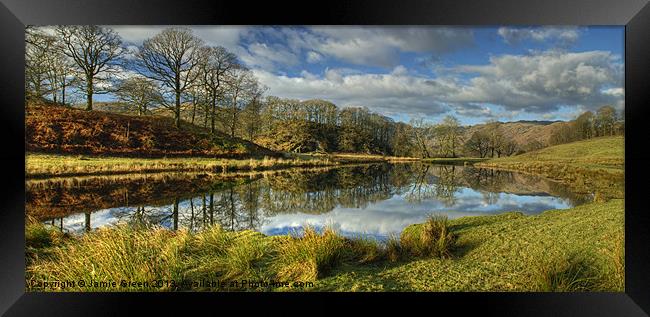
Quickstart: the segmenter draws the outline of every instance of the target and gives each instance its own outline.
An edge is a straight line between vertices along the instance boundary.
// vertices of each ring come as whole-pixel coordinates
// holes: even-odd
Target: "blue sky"
[[[623,109],[624,27],[425,27],[319,26],[297,27],[193,26],[192,31],[209,45],[223,46],[236,54],[268,89],[267,95],[299,99],[319,98],[329,100],[341,107],[364,106],[400,121],[408,121],[415,116],[435,122],[447,115],[456,115],[465,125],[494,120],[508,121],[521,120],[567,120],[586,110],[594,110],[607,104]],[[112,26],[134,50],[145,39],[157,34],[164,26]]]

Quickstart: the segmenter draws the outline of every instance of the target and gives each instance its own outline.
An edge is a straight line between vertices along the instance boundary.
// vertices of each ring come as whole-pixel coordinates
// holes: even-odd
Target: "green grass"
[[[476,163],[475,166],[517,171],[535,174],[560,181],[569,185],[575,191],[581,193],[595,193],[597,200],[606,200],[612,198],[624,198],[624,139],[621,135],[612,137],[602,137],[549,147],[536,151],[525,153],[520,155],[493,159],[485,162]]]
[[[371,240],[342,238],[329,228],[320,234],[309,228],[303,237],[287,236],[270,237],[251,231],[229,232],[217,227],[197,233],[159,229],[137,230],[126,227],[103,229],[78,237],[49,240],[42,230],[35,227],[27,230],[27,237],[37,254],[27,266],[27,280],[53,280],[81,279],[99,281],[117,280],[146,281],[160,279],[178,281],[174,286],[141,288],[134,287],[120,288],[101,287],[91,288],[69,288],[65,290],[136,291],[211,290],[182,284],[203,279],[285,281],[312,281],[313,288],[265,288],[260,290],[383,291],[624,291],[624,207],[623,200],[614,199],[604,203],[592,203],[565,210],[554,210],[531,216],[513,212],[490,216],[465,217],[451,220],[435,218],[424,224],[409,226],[402,234],[403,242],[393,238],[383,245]],[[413,253],[413,239],[417,240],[417,255]],[[38,244],[33,241],[51,241]]]
[[[177,158],[144,158],[110,157],[44,154],[28,153],[26,157],[26,174],[27,178],[43,177],[66,176],[97,175],[156,172],[171,171],[182,171],[187,172],[206,171],[217,172],[257,170],[265,170],[292,167],[329,166],[340,164],[326,158],[297,157],[285,159],[281,158],[245,159],[222,159],[195,157]]]
[[[563,268],[573,266],[566,275],[555,278],[568,280],[556,285],[571,285],[570,280],[578,280],[573,285],[584,285],[581,281],[589,280],[589,291],[623,291],[624,271],[623,249],[620,245],[624,232],[623,200],[612,200],[606,203],[594,203],[564,210],[554,210],[530,217],[516,212],[490,216],[465,217],[448,221],[451,231],[458,236],[452,258],[443,259],[434,257],[408,259],[379,266],[354,266],[342,267],[317,283],[317,290],[360,291],[390,290],[397,291],[544,291],[538,282],[544,272],[561,272]],[[586,264],[590,267],[581,271],[573,278],[569,278],[572,272]],[[581,259],[591,259],[587,262],[570,262],[576,259]],[[547,268],[546,263],[555,267]]]

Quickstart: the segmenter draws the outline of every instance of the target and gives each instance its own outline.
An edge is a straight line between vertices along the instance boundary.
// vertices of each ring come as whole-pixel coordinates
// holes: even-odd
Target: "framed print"
[[[366,310],[381,310],[392,301],[416,309],[452,309],[465,314],[476,308],[481,314],[559,316],[645,316],[650,308],[647,270],[648,216],[643,199],[648,154],[643,127],[647,117],[650,9],[646,1],[498,2],[354,1],[317,4],[143,1],[39,2],[2,0],[2,93],[6,172],[2,229],[4,285],[0,305],[7,316],[46,314],[128,314],[133,306],[145,307],[148,313],[170,313],[176,309],[254,312],[278,311],[307,313],[338,301]]]

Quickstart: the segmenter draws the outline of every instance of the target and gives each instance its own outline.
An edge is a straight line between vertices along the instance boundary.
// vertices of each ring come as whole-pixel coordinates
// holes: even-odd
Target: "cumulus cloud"
[[[251,43],[245,47],[243,46],[238,47],[235,51],[241,60],[247,65],[251,67],[261,67],[267,69],[274,69],[276,64],[277,65],[293,66],[299,64],[299,58],[293,53],[284,49],[284,47],[280,45],[269,45],[265,43]]]
[[[473,32],[468,28],[422,27],[385,27],[381,28],[369,27],[312,27],[309,33],[302,34],[292,33],[294,45],[309,45],[323,55],[330,56],[355,64],[388,67],[394,67],[399,63],[399,52],[410,52],[429,53],[435,55],[447,53],[470,46],[474,41]]]
[[[502,37],[504,41],[510,44],[515,44],[527,40],[538,42],[543,42],[548,41],[552,43],[563,45],[569,45],[574,43],[579,39],[581,31],[576,27],[538,27],[520,28],[502,27],[497,30],[498,35]]]
[[[255,75],[262,83],[270,88],[269,94],[291,98],[302,99],[321,98],[330,100],[341,106],[349,105],[362,106],[368,106],[371,110],[387,113],[399,113],[404,112],[428,114],[432,115],[446,112],[449,108],[439,101],[437,97],[445,95],[456,89],[450,88],[454,84],[439,80],[432,80],[427,78],[405,75],[403,69],[397,68],[395,72],[384,74],[372,74],[360,73],[346,69],[328,69],[320,76],[305,72],[300,76],[276,75],[270,72],[258,69],[254,70]]]
[[[540,113],[558,110],[563,105],[584,106],[591,109],[606,104],[619,103],[622,96],[612,92],[622,92],[623,80],[623,66],[618,57],[606,51],[594,51],[574,53],[564,53],[553,51],[528,55],[507,55],[492,57],[488,65],[456,67],[458,71],[477,74],[453,99],[457,102],[491,103],[504,106],[507,110],[524,110],[528,112]],[[606,87],[617,87],[613,90],[602,91]]]
[[[322,55],[318,54],[318,53],[313,51],[309,51],[308,53],[307,51],[307,59],[306,57],[307,62],[312,63],[317,63],[323,60],[323,59]]]
[[[206,44],[216,46],[222,46],[233,51],[237,48],[241,39],[247,35],[250,31],[250,27],[230,26],[221,26],[217,27],[211,26],[194,26],[190,27],[193,33],[205,41]],[[170,26],[108,26],[113,29],[122,37],[125,42],[130,44],[139,45],[145,40],[154,36]]]
[[[460,116],[492,118],[503,114],[495,112],[491,105],[497,106],[509,113],[551,113],[567,106],[577,107],[592,111],[605,104],[623,105],[623,66],[618,57],[603,51],[568,53],[550,51],[528,55],[505,55],[492,57],[486,65],[462,65],[454,68],[452,72],[435,78],[413,75],[403,66],[398,66],[383,74],[369,74],[347,69],[328,69],[321,75],[306,73],[300,76],[277,75],[261,69],[254,71],[261,81],[270,88],[269,94],[299,99],[318,98],[328,99],[340,105],[364,105],[377,112],[438,115],[451,111]],[[467,80],[459,80],[458,75],[468,76]]]

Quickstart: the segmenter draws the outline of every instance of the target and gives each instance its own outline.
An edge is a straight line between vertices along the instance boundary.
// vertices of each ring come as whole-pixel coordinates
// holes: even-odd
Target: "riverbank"
[[[144,158],[68,155],[30,153],[26,154],[26,178],[37,178],[94,175],[107,175],[136,173],[173,172],[220,172],[243,171],[258,171],[294,167],[306,167],[335,166],[343,163],[326,157],[322,158],[316,158],[304,156],[285,158],[277,158],[223,159],[196,157]]]
[[[513,212],[490,216],[464,217],[447,221],[441,218],[433,219],[431,223],[406,227],[400,239],[391,239],[384,245],[365,239],[345,239],[330,229],[321,234],[311,231],[301,238],[286,236],[267,236],[251,231],[228,232],[216,227],[197,233],[162,229],[122,227],[98,230],[80,237],[67,236],[39,224],[31,224],[26,227],[27,247],[27,284],[30,291],[42,291],[34,281],[55,280],[117,281],[117,287],[98,285],[94,287],[67,286],[67,291],[119,291],[222,290],[190,282],[208,280],[289,281],[290,287],[268,288],[232,288],[250,290],[276,290],[371,291],[384,290],[409,291],[624,291],[624,205],[622,200],[612,200],[605,203],[592,203],[565,210],[554,210],[531,216]],[[134,281],[172,280],[176,282],[158,287],[118,286],[121,280]],[[444,246],[430,249],[427,245]],[[46,290],[62,290],[57,287]]]
[[[476,167],[493,168],[535,174],[565,183],[578,193],[594,193],[596,200],[615,198],[624,198],[624,139],[621,135],[613,137],[602,137],[553,146],[539,150],[509,157],[498,158],[474,164]]]
[[[395,163],[422,162],[438,164],[472,164],[487,160],[478,158],[436,158],[426,159],[377,155],[344,153],[322,154],[285,154],[283,158],[266,157],[262,158],[233,159],[221,158],[195,157],[145,158],[55,154],[34,153],[26,153],[26,178],[30,179],[60,177],[103,175],[113,175],[139,173],[178,172],[211,172],[215,173],[245,171],[260,171],[299,167],[330,167],[344,165],[380,163]]]

